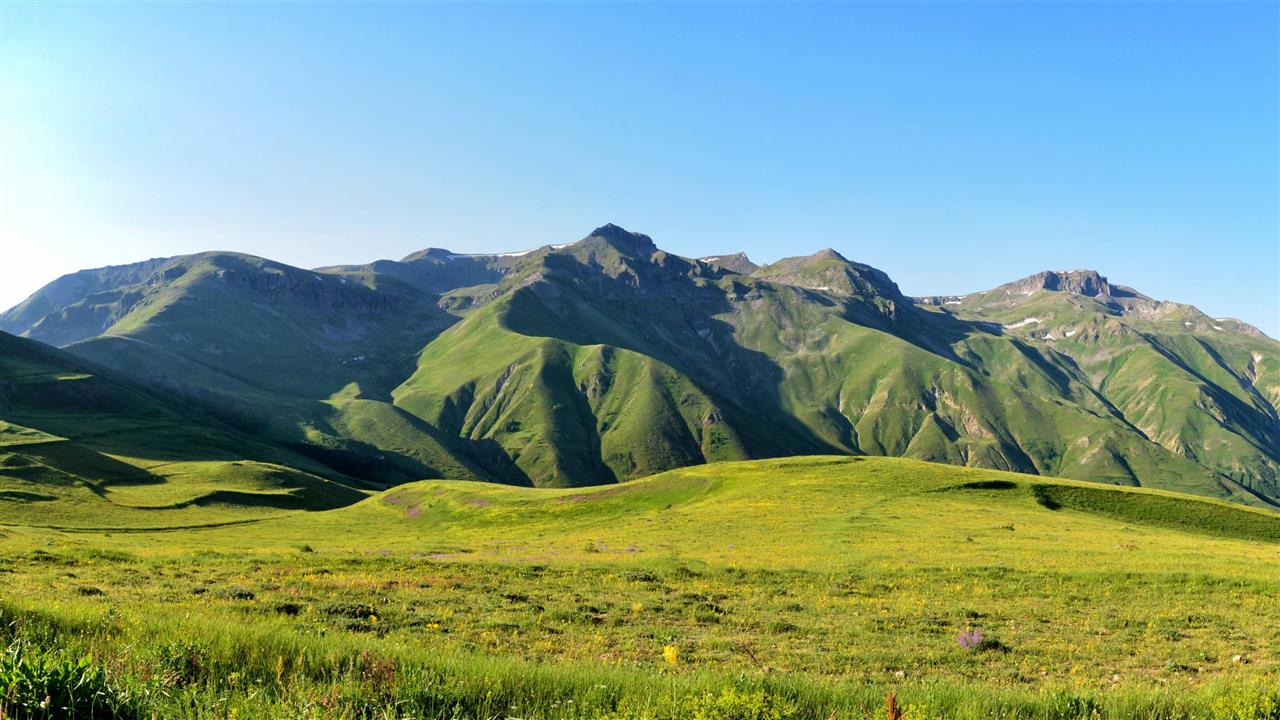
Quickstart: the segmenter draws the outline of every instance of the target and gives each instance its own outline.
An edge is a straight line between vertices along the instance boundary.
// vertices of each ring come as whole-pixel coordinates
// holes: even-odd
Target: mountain
[[[997,324],[1002,332],[1034,341],[1071,360],[1107,400],[1145,437],[1173,452],[1213,468],[1265,496],[1274,497],[1277,491],[1277,459],[1280,455],[1280,368],[1276,342],[1246,323],[1227,318],[1210,318],[1192,306],[1152,299],[1132,289],[1112,284],[1095,271],[1044,272],[985,292],[951,298],[928,298],[924,301],[960,318]]]
[[[961,297],[909,298],[885,273],[828,249],[758,267],[741,254],[688,259],[660,250],[650,237],[607,224],[576,243],[494,255],[464,255],[433,248],[393,261],[305,270],[237,253],[209,253],[80,273],[56,281],[0,318],[0,328],[63,346],[66,351],[179,398],[215,418],[340,475],[380,487],[433,476],[560,487],[609,483],[702,462],[822,453],[892,455],[955,464],[1184,491],[1258,505],[1280,503],[1280,344],[1242,323],[1209,319],[1189,306],[1158,302],[1091,272],[1044,273],[989,291]]]

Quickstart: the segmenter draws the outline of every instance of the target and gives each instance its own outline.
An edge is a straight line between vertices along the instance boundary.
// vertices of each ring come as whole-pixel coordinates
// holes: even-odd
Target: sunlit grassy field
[[[1280,718],[1280,516],[1213,501],[897,459],[827,457],[717,464],[680,470],[625,484],[586,490],[543,490],[437,480],[399,487],[340,510],[298,513],[205,529],[156,530],[148,511],[135,508],[114,531],[58,531],[14,501],[0,506],[0,609],[10,660],[54,668],[87,654],[99,669],[100,715],[175,717],[693,718],[877,718],[891,716],[886,697],[908,718]],[[0,663],[0,701],[21,718],[20,696]]]

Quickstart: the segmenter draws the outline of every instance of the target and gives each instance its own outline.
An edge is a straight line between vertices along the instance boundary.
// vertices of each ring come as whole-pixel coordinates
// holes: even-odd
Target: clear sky
[[[506,251],[574,240],[607,221],[650,234],[665,249],[691,256],[744,250],[761,262],[829,247],[887,271],[908,294],[964,294],[1045,269],[1092,268],[1155,297],[1194,303],[1213,316],[1237,316],[1280,338],[1280,7],[1274,3],[702,5],[142,4],[4,2],[0,12],[0,307],[12,305],[60,273],[206,249],[237,249],[305,267],[399,257],[429,245],[465,252]]]

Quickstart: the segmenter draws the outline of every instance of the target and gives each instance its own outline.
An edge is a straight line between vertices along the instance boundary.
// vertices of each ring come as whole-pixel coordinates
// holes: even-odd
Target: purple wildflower
[[[975,649],[982,643],[983,639],[982,633],[977,631],[970,630],[960,634],[957,638],[957,642],[962,648],[969,649]]]

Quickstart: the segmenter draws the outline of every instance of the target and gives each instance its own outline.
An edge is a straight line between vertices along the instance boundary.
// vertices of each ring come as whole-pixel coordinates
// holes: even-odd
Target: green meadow
[[[1074,718],[1280,719],[1280,515],[1190,496],[887,458],[807,457],[698,466],[608,487],[570,490],[524,488],[463,481],[428,481],[399,486],[338,510],[308,511],[202,503],[219,524],[191,528],[193,516],[146,508],[175,501],[138,486],[105,498],[118,501],[110,529],[75,522],[77,496],[45,501],[0,494],[0,674],[0,717],[557,718],[607,719]],[[79,509],[99,516],[103,499],[95,496]],[[216,473],[200,481],[202,497],[219,484]]]

